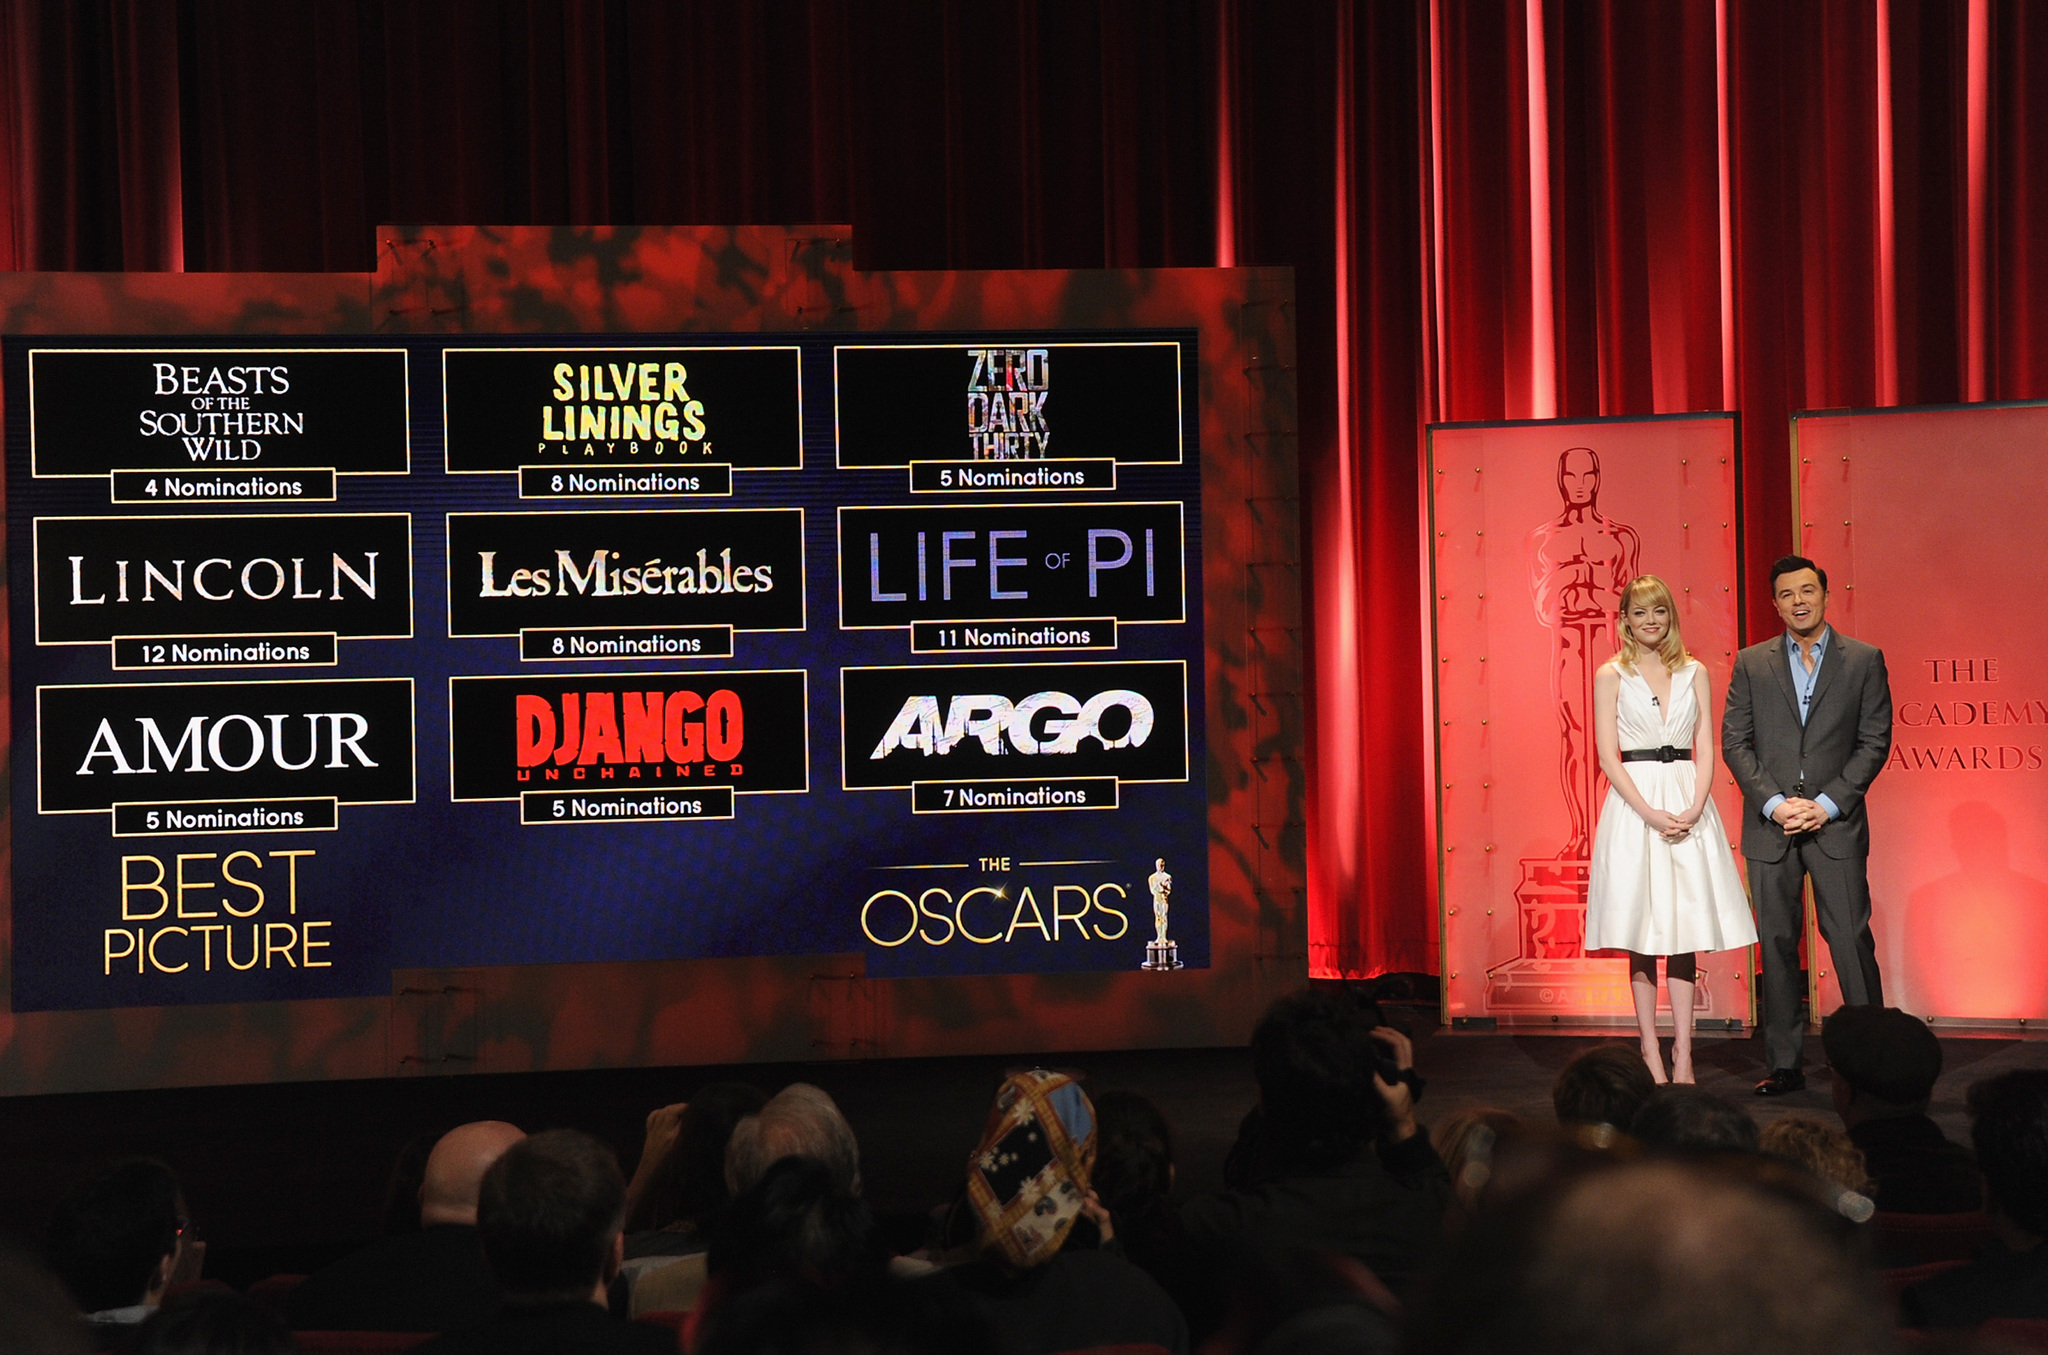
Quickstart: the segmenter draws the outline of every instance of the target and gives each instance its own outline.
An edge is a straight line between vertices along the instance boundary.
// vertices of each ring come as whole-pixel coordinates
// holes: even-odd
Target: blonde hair
[[[1760,1135],[1760,1151],[1800,1164],[1824,1181],[1846,1191],[1868,1194],[1871,1184],[1863,1154],[1846,1134],[1824,1121],[1813,1117],[1794,1115],[1780,1118],[1765,1126]]]
[[[1691,658],[1681,638],[1677,605],[1670,589],[1658,576],[1644,574],[1632,579],[1624,588],[1618,612],[1619,629],[1622,637],[1622,649],[1613,662],[1623,671],[1635,671],[1638,660],[1644,650],[1630,631],[1627,618],[1631,608],[1639,603],[1654,607],[1661,604],[1666,608],[1669,619],[1665,634],[1655,650],[1668,671],[1675,672]]]

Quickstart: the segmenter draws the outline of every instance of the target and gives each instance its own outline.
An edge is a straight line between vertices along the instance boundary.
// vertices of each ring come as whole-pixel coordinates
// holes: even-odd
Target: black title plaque
[[[272,472],[294,468],[330,468],[342,473],[405,473],[409,467],[407,354],[401,349],[346,350],[214,348],[74,349],[42,348],[29,352],[31,456],[34,476],[102,476],[119,469],[226,469]]]
[[[692,674],[584,674],[450,679],[451,793],[454,800],[502,800],[542,790],[683,790],[710,785],[744,793],[802,791],[808,787],[806,676],[802,669]]]
[[[982,461],[1107,458],[1119,463],[1178,463],[1181,459],[1181,344],[1176,341],[1101,343],[1036,343],[1020,339],[957,345],[843,346],[835,349],[837,456],[841,468],[904,467],[916,460]]]
[[[205,470],[118,470],[111,472],[111,501],[118,504],[206,506],[216,504],[331,502],[336,498],[336,474],[330,469],[305,469],[270,471],[225,468]]]
[[[531,465],[520,468],[519,496],[523,499],[595,499],[618,500],[671,497],[723,497],[732,494],[732,468],[723,462],[684,465],[622,466]]]
[[[1123,781],[1182,781],[1188,777],[1187,670],[1183,660],[842,668],[843,782],[847,789],[907,787],[917,782],[1039,778],[1113,777]]]
[[[450,348],[444,354],[447,467],[450,472],[504,472],[534,465],[656,469],[716,461],[738,469],[797,469],[802,455],[799,349],[792,347]]]
[[[113,642],[111,666],[117,671],[223,668],[300,667],[334,666],[338,659],[338,639],[332,632],[254,636],[152,637],[116,637]]]
[[[839,510],[841,624],[848,628],[904,626],[918,620],[948,619],[977,620],[1097,616],[1124,621],[1182,621],[1185,615],[1181,504],[1172,502],[1077,505],[844,507]]]
[[[679,822],[729,820],[735,817],[734,794],[732,787],[699,785],[680,789],[674,787],[619,790],[545,790],[524,792],[520,798],[523,825],[572,825],[635,822]]]
[[[983,495],[1011,495],[1021,493],[1059,493],[1116,490],[1116,461],[1108,458],[1056,458],[1031,461],[911,461],[909,487],[912,494]]]
[[[670,662],[681,659],[731,658],[734,651],[734,632],[730,625],[707,626],[538,628],[520,631],[521,661],[552,662],[647,660]]]
[[[801,508],[589,512],[459,513],[448,515],[449,623],[451,636],[514,636],[527,629],[638,625],[729,625],[739,631],[796,630],[804,626],[803,521]]]
[[[1081,650],[1114,650],[1118,648],[1117,621],[1111,617],[1050,618],[1021,621],[915,621],[910,626],[910,647],[912,654],[975,654]]]
[[[413,682],[408,678],[37,687],[36,719],[39,808],[44,814],[104,810],[119,802],[161,804],[232,799],[331,797],[343,803],[411,802],[414,798]]]
[[[155,804],[122,802],[113,805],[113,836],[179,836],[317,831],[332,831],[338,827],[338,803],[333,797],[310,797]]]
[[[34,521],[37,642],[47,644],[95,642],[118,636],[184,636],[330,633],[345,637],[403,638],[411,635],[410,515],[396,513],[274,516],[164,516],[39,518]]]
[[[914,782],[912,788],[912,812],[917,814],[1009,812],[1045,810],[1114,809],[1119,806],[1119,781],[1113,777],[1046,777],[963,782]]]

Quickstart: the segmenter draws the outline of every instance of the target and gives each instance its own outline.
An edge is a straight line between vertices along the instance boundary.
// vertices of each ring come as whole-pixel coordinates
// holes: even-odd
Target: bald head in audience
[[[461,1125],[442,1136],[430,1153],[420,1191],[422,1227],[449,1224],[476,1226],[481,1181],[491,1166],[514,1144],[527,1137],[517,1126],[501,1121],[481,1121]]]

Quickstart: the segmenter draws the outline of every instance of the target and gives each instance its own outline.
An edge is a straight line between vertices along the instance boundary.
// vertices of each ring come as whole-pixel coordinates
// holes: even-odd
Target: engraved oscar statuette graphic
[[[1165,867],[1164,858],[1156,858],[1154,873],[1148,877],[1147,886],[1151,895],[1156,937],[1146,944],[1146,957],[1141,965],[1142,969],[1156,971],[1176,970],[1184,967],[1177,954],[1177,943],[1168,939],[1167,930],[1172,879]]]
[[[1599,511],[1601,468],[1596,450],[1576,446],[1560,454],[1556,475],[1561,510],[1529,532],[1531,597],[1538,622],[1549,632],[1549,685],[1558,720],[1558,777],[1567,823],[1566,837],[1556,855],[1523,857],[1515,893],[1520,953],[1488,973],[1487,1010],[1497,1013],[1601,1012],[1628,1008],[1626,977],[1616,960],[1587,958],[1583,948],[1589,864],[1594,827],[1606,787],[1597,759],[1592,721],[1594,680],[1599,667],[1621,648],[1616,619],[1624,588],[1639,571],[1640,537],[1636,529]],[[1708,1010],[1702,985],[1699,1012]]]

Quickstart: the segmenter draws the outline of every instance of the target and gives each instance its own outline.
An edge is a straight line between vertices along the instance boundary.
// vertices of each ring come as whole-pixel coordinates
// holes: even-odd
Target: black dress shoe
[[[1769,1075],[1755,1086],[1755,1094],[1759,1096],[1778,1096],[1804,1090],[1807,1084],[1802,1070],[1797,1068],[1773,1069]]]

